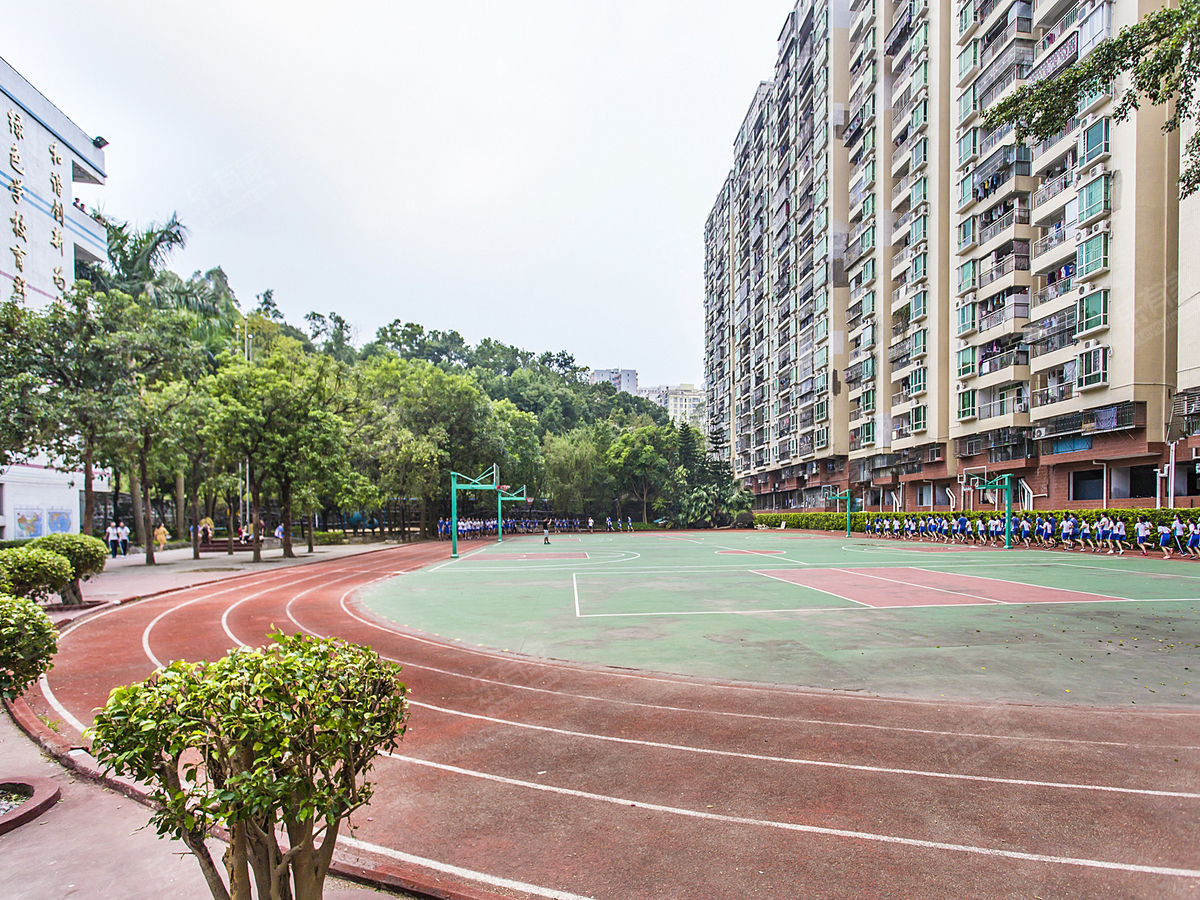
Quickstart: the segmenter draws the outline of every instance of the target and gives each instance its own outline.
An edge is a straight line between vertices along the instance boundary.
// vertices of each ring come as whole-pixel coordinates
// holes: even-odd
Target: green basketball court
[[[1048,551],[1011,551],[775,531],[558,535],[545,547],[541,535],[461,542],[459,558],[380,583],[364,595],[367,608],[400,625],[453,641],[527,655],[683,674],[915,697],[1107,704],[1196,705],[1193,677],[1200,666],[1200,565],[1180,561]]]

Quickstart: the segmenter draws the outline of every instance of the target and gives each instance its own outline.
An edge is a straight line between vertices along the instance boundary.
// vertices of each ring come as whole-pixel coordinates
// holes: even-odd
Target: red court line
[[[771,577],[876,608],[888,608],[945,605],[972,605],[1024,603],[1090,602],[1118,600],[1122,598],[1092,593],[1057,589],[977,576],[937,572],[911,567],[882,567],[867,569],[803,569],[775,570],[769,573]]]
[[[478,556],[472,559],[477,562],[549,559],[554,560],[576,560],[589,558],[587,552],[546,552],[544,553],[491,553]]]

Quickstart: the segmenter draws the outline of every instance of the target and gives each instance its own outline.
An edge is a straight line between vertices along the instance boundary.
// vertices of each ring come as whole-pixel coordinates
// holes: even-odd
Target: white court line
[[[1077,783],[1048,781],[878,766],[769,755],[691,746],[577,731],[504,719],[452,709],[410,699],[409,704],[445,714],[495,724],[575,738],[711,756],[819,768],[956,781],[961,781],[1064,790],[1074,790],[1193,800],[1200,800],[1200,793]]]
[[[1046,564],[1063,567],[1082,568],[1097,570],[1108,572],[1121,571],[1108,567],[1060,562],[1055,561]],[[1200,580],[1200,576],[1171,572],[1165,573],[1151,572],[1139,570],[1123,570],[1134,575],[1145,574],[1166,574],[1170,577],[1175,578],[1184,578],[1192,580]]]
[[[575,614],[578,619],[580,616],[580,603],[578,590],[577,577],[576,573],[572,573],[572,579],[574,592]]]
[[[528,685],[516,684],[408,661],[395,657],[384,657],[391,661],[415,669],[500,687],[593,702],[623,705],[639,709],[765,721],[928,735],[938,737],[969,738],[986,740],[1052,743],[1058,744],[1182,750],[1200,750],[1200,746],[1169,744],[1165,745],[1052,737],[961,732],[831,720],[734,712],[726,710],[709,710],[645,703],[606,696],[571,693]],[[345,599],[352,591],[346,591],[338,604],[351,619],[393,636],[441,648],[451,648],[498,661],[512,662],[512,658],[485,652],[459,644],[437,642],[395,630],[357,615],[346,606]],[[905,705],[944,705],[940,702],[890,698],[860,697],[845,695],[848,699],[871,701],[890,700]],[[288,612],[288,617],[301,631],[318,636],[325,636],[303,625]],[[717,686],[759,693],[764,689],[731,685]],[[544,668],[555,666],[532,659],[525,662]],[[646,680],[676,684],[668,679],[652,678]],[[622,677],[639,677],[617,672],[612,674]],[[964,707],[981,706],[967,703]]]
[[[849,575],[860,574],[866,577],[902,585],[916,587],[922,589],[975,599],[999,605],[1009,605],[1006,601],[997,600],[961,591],[940,588],[879,576],[871,575],[861,571],[857,572],[836,568],[831,571],[834,571]]]
[[[1184,878],[1200,878],[1200,870],[1145,865],[1051,855],[925,840],[875,833],[712,813],[651,803],[519,780],[416,758],[403,756],[389,752],[381,755],[400,761],[503,784],[583,799],[726,824],[766,827],[788,831],[900,845],[924,849],[940,850],[1027,861]]]
[[[417,856],[387,847],[344,836],[339,836],[336,843],[359,850],[371,852],[403,862],[417,865],[498,888],[503,888],[554,900],[591,900],[591,898],[564,891],[534,885],[488,874],[446,863]]]
[[[773,613],[837,612],[844,612],[847,608],[789,608],[750,610],[692,611],[640,612],[607,613],[597,614],[584,614],[579,618],[608,617],[662,617],[685,616],[728,615],[753,615]]]
[[[469,552],[459,555],[458,559],[450,559],[433,567],[428,571],[435,572],[452,564],[463,560],[486,550],[491,545],[485,545]]]
[[[847,601],[869,609],[875,609],[871,605],[819,588],[814,587],[806,584],[799,584],[795,582],[772,575],[765,571],[751,570],[753,573],[797,587],[802,587]]]
[[[741,554],[763,556],[771,558],[778,558],[788,552],[787,550],[778,550],[764,551],[742,548],[736,548],[716,545],[718,550],[730,551]]]

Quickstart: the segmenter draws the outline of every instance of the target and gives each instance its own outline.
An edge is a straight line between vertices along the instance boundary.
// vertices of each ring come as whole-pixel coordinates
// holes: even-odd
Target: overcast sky
[[[7,4],[0,54],[84,130],[108,138],[106,187],[76,186],[81,200],[141,226],[177,212],[191,230],[189,245],[172,262],[181,274],[223,265],[245,310],[266,287],[295,325],[307,311],[337,311],[354,324],[360,343],[393,318],[461,332],[471,343],[488,336],[536,351],[566,349],[589,367],[637,368],[641,385],[702,381],[703,223],[731,162],[732,141],[758,82],[772,75],[776,39],[792,0],[546,0],[321,3],[208,0],[201,3],[50,1]]]

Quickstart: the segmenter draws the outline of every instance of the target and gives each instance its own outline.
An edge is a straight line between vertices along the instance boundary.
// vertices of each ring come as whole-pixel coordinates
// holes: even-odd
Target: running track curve
[[[114,686],[143,678],[162,660],[214,658],[239,643],[260,644],[274,626],[363,642],[402,664],[412,695],[412,725],[400,750],[377,761],[375,798],[343,847],[360,860],[457,896],[579,898],[1200,897],[1200,714],[1184,711],[1141,711],[919,701],[680,677],[528,658],[453,643],[377,620],[354,601],[360,588],[447,557],[446,546],[425,544],[246,576],[112,608],[65,629],[54,669],[33,703],[78,732]]]

